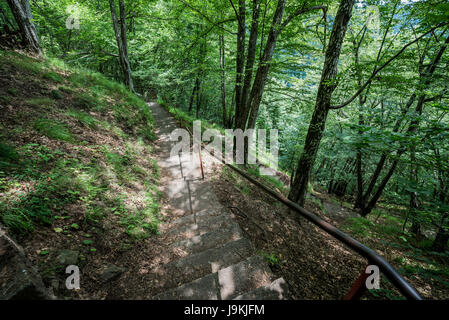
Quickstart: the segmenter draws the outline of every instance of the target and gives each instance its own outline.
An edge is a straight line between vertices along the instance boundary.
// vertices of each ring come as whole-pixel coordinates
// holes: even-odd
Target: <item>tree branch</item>
[[[320,6],[314,6],[307,8],[301,7],[301,8],[296,10],[295,12],[285,19],[285,20],[281,25],[279,31],[279,32],[284,28],[296,17],[305,13],[315,10],[323,10],[323,12],[325,15],[327,11],[327,7],[322,5],[318,5]]]
[[[241,19],[240,15],[239,15],[237,10],[234,5],[232,0],[229,0],[234,11],[238,22],[240,27],[240,28],[244,29],[244,25],[243,27]]]
[[[198,9],[197,9],[185,1],[183,0],[177,0],[181,2],[192,10],[198,13],[210,23],[215,26],[233,35],[235,35],[237,34],[217,24],[210,18],[203,13]]]
[[[449,22],[445,22],[438,25],[434,27],[414,40],[410,42],[405,45],[393,56],[389,59],[380,67],[375,69],[369,78],[364,84],[363,86],[359,88],[353,96],[346,101],[338,105],[328,107],[334,110],[342,108],[346,106],[356,99],[365,89],[369,85],[379,72],[389,65],[393,61],[403,53],[408,47],[422,39],[423,37],[432,32],[438,28],[449,24]]]

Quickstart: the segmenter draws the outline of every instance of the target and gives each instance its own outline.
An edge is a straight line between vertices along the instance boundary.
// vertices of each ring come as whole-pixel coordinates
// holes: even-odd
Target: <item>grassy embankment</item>
[[[158,168],[153,156],[154,122],[151,113],[143,100],[130,92],[121,84],[108,80],[102,75],[85,70],[70,68],[61,61],[53,59],[36,59],[11,51],[0,51],[0,171],[0,222],[24,245],[25,249],[37,263],[50,263],[61,248],[79,249],[81,261],[89,260],[89,256],[107,254],[117,248],[126,250],[138,241],[158,232],[160,193],[158,189]]]

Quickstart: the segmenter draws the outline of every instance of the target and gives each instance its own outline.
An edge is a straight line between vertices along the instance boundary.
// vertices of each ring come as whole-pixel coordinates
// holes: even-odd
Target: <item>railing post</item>
[[[356,300],[360,299],[360,298],[367,289],[366,286],[366,280],[370,274],[366,273],[366,269],[367,268],[363,269],[361,273],[354,283],[351,288],[346,294],[343,299],[344,300]]]

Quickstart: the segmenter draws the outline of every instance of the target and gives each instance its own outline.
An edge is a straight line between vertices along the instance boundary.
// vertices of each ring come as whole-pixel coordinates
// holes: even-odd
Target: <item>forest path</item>
[[[255,249],[249,240],[243,237],[241,229],[228,210],[222,206],[206,177],[211,171],[214,158],[207,154],[203,155],[204,180],[198,152],[170,154],[176,142],[170,141],[170,135],[178,126],[176,120],[162,107],[156,103],[149,103],[156,125],[158,162],[161,172],[161,190],[166,198],[162,211],[164,222],[161,228],[161,235],[172,251],[177,253],[175,258],[160,266],[156,271],[159,287],[153,299],[170,300],[186,299],[211,300],[244,299],[287,299],[287,290],[285,282],[282,278],[275,278],[264,258],[254,253]]]
[[[339,224],[343,224],[350,218],[355,218],[361,216],[353,210],[349,209],[345,207],[339,203],[335,203],[335,200],[332,200],[330,196],[326,194],[321,193],[314,191],[310,196],[316,199],[321,202],[322,208],[322,217],[329,222],[336,222]]]

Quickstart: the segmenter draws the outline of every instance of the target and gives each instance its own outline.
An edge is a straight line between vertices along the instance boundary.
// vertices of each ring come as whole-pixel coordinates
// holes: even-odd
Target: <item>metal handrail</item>
[[[382,257],[373,250],[366,246],[327,222],[291,201],[282,195],[269,188],[249,175],[245,172],[231,164],[224,162],[214,154],[213,156],[220,161],[260,188],[264,191],[284,204],[291,209],[295,211],[308,220],[333,237],[346,245],[354,251],[368,260],[370,264],[376,265],[402,294],[408,299],[413,300],[424,300],[415,289]],[[185,126],[189,133],[193,136],[190,130]]]

